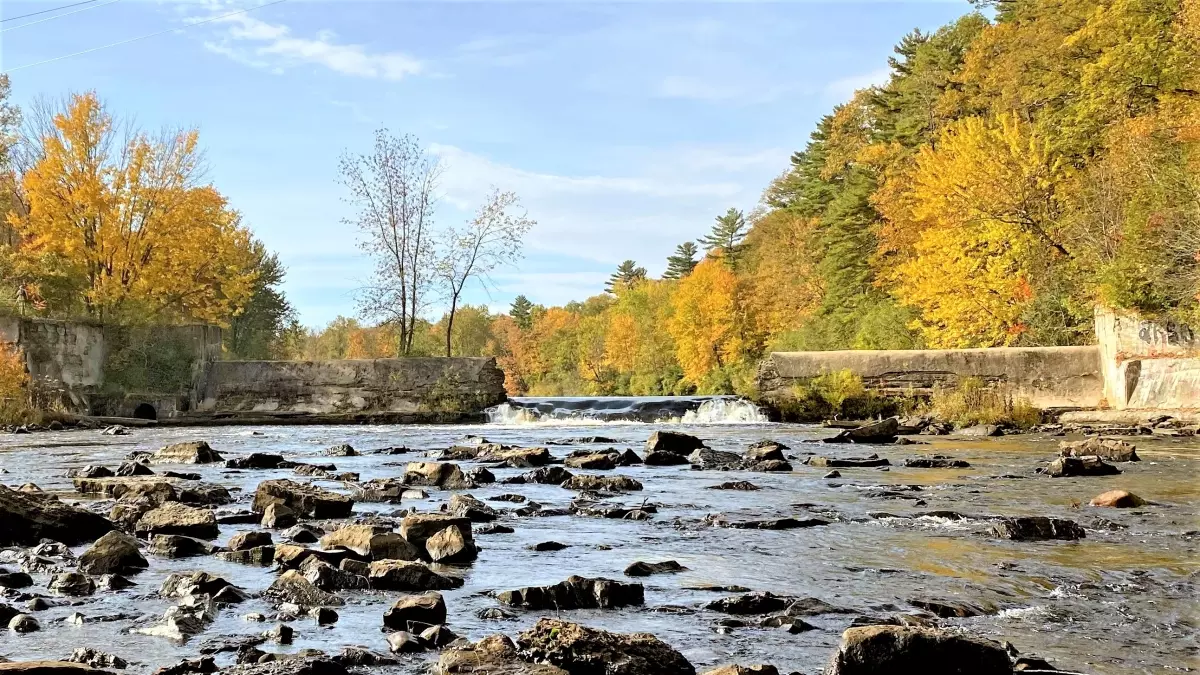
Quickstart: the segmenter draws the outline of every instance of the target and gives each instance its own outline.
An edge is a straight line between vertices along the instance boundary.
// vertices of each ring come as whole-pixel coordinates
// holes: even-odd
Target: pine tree
[[[689,275],[698,263],[696,256],[699,250],[693,242],[689,241],[677,246],[675,254],[667,258],[668,266],[662,278],[676,280],[681,279]]]
[[[510,311],[510,315],[518,326],[524,330],[528,330],[532,324],[532,316],[533,304],[525,295],[518,295],[511,304]]]
[[[626,260],[619,265],[616,272],[611,275],[609,280],[605,287],[606,292],[614,294],[620,289],[629,287],[647,278],[647,273],[645,268],[636,266],[635,260]]]
[[[717,217],[710,234],[700,238],[699,242],[704,246],[706,253],[711,255],[714,250],[720,250],[727,265],[731,267],[735,266],[744,247],[743,242],[748,225],[742,211],[730,208],[725,214]]]

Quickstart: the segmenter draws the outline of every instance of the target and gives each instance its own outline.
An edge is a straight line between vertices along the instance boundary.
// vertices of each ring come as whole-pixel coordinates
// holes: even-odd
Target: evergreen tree
[[[620,289],[630,287],[638,282],[646,279],[647,275],[645,268],[637,266],[634,260],[625,260],[618,267],[616,272],[611,275],[605,287],[606,292],[614,294]]]
[[[675,254],[667,258],[668,266],[662,278],[676,280],[681,279],[689,275],[698,263],[696,256],[699,251],[693,242],[689,241],[677,246]]]
[[[727,265],[734,267],[744,247],[743,242],[747,231],[748,225],[743,212],[731,207],[725,214],[718,216],[709,234],[698,239],[710,256],[714,250],[720,250]]]
[[[518,326],[524,330],[528,330],[532,324],[532,319],[533,303],[523,295],[518,295],[512,303],[510,309],[510,315]]]

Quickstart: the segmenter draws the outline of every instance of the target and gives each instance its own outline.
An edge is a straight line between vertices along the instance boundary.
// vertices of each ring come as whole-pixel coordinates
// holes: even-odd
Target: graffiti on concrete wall
[[[1171,321],[1162,323],[1143,321],[1139,323],[1138,337],[1144,343],[1154,345],[1167,345],[1185,347],[1191,347],[1196,346],[1196,332],[1187,324]]]

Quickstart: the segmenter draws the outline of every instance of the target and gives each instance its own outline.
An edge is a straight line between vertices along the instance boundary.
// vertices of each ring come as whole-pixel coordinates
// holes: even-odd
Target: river
[[[775,664],[783,672],[819,673],[854,616],[884,617],[914,611],[910,599],[966,601],[990,610],[984,616],[942,620],[941,624],[1011,643],[1024,654],[1037,654],[1063,669],[1094,673],[1173,673],[1198,667],[1197,540],[1200,534],[1200,438],[1135,439],[1142,462],[1121,464],[1120,476],[1050,479],[1033,473],[1057,453],[1058,438],[1034,434],[985,439],[921,436],[930,446],[829,446],[810,443],[831,433],[819,427],[769,423],[742,404],[723,402],[659,423],[562,419],[505,408],[489,424],[470,426],[251,427],[133,429],[128,436],[104,436],[96,431],[54,432],[0,437],[0,480],[13,487],[28,482],[77,500],[66,470],[91,464],[115,467],[131,450],[153,451],[169,443],[202,439],[228,458],[264,451],[361,474],[362,479],[403,475],[404,464],[476,434],[501,443],[530,446],[582,436],[604,435],[615,443],[548,445],[558,458],[580,447],[641,449],[652,430],[667,428],[697,435],[715,449],[739,452],[765,437],[789,445],[793,473],[699,472],[685,466],[617,468],[645,485],[645,490],[611,500],[633,504],[646,500],[660,507],[652,519],[640,522],[575,516],[504,518],[516,533],[476,536],[482,551],[476,563],[454,571],[466,578],[464,587],[445,593],[451,630],[474,640],[499,631],[513,636],[550,612],[518,612],[516,620],[477,619],[476,611],[497,605],[488,592],[558,582],[573,574],[620,579],[630,562],[676,560],[689,570],[678,574],[647,577],[645,607],[561,612],[563,618],[619,632],[651,632],[683,652],[699,669],[730,662]],[[89,646],[124,657],[136,673],[194,656],[203,640],[216,636],[259,633],[271,626],[242,620],[248,612],[273,612],[266,600],[254,599],[223,612],[206,632],[182,645],[129,632],[172,604],[154,593],[168,573],[205,568],[256,594],[272,583],[274,571],[204,558],[169,560],[149,556],[151,568],[135,576],[136,588],[96,595],[36,613],[43,630],[31,634],[0,633],[0,654],[14,660],[64,658],[76,647]],[[727,616],[702,608],[723,594],[692,589],[703,584],[736,585],[783,594],[818,598],[850,612],[805,618],[817,628],[797,635],[777,628],[717,628]],[[297,621],[294,645],[263,645],[262,649],[284,653],[312,647],[333,654],[352,644],[387,653],[380,617],[398,593],[341,590],[348,602],[334,626],[320,629],[310,618]],[[945,509],[973,515],[1047,515],[1075,520],[1088,529],[1081,541],[1016,542],[988,538],[985,521],[893,517]],[[234,471],[210,465],[182,467],[230,488],[242,509],[261,480],[296,476],[289,470]],[[714,512],[737,518],[790,516],[830,518],[829,526],[781,531],[739,530],[708,526],[703,519]],[[576,493],[551,485],[495,484],[470,491],[481,499],[515,491],[550,508],[566,508]],[[877,454],[892,461],[891,469],[840,469],[841,479],[823,479],[828,470],[801,464],[813,452],[834,456]],[[1138,509],[1097,509],[1086,505],[1094,495],[1116,488],[1131,490],[1154,504]],[[904,458],[937,452],[970,462],[967,469],[911,469],[898,466]],[[135,618],[67,625],[54,622],[77,610],[86,616],[123,615]],[[728,480],[748,480],[764,488],[756,493],[705,489]],[[429,499],[403,503],[406,508],[435,511],[449,494],[431,489]],[[362,457],[325,458],[325,447],[349,442]],[[414,656],[389,672],[425,672],[428,657]],[[533,552],[529,546],[551,539],[570,545],[559,552]],[[397,505],[359,503],[355,513],[392,513]],[[413,448],[408,455],[373,455],[370,450],[392,446]],[[220,542],[253,526],[222,526]],[[517,469],[492,469],[499,479],[523,472]],[[35,574],[35,589],[45,592],[46,576]],[[318,481],[321,486],[345,492],[342,483]]]

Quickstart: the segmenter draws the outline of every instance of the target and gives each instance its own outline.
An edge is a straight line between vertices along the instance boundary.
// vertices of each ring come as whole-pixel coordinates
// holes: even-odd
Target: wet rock
[[[447,510],[452,515],[467,519],[473,522],[489,522],[495,520],[499,517],[499,513],[493,508],[469,494],[453,494],[449,500]]]
[[[77,663],[100,669],[111,668],[120,669],[124,669],[129,665],[126,661],[118,656],[96,650],[92,648],[76,648],[67,660],[72,663]]]
[[[390,531],[390,528],[367,525],[352,525],[343,527],[323,536],[320,541],[324,549],[344,548],[371,560],[391,559],[406,560],[421,560],[422,551],[397,533]]]
[[[734,665],[722,666],[706,672],[702,675],[779,675],[779,671],[774,666],[762,664],[748,666]]]
[[[400,598],[384,613],[383,622],[385,627],[394,630],[414,632],[419,632],[430,626],[438,625],[446,623],[447,617],[447,610],[445,602],[441,594],[435,591],[406,595]]]
[[[579,469],[592,470],[611,470],[616,468],[619,455],[615,453],[599,452],[597,452],[568,456],[564,461],[565,466]]]
[[[843,477],[838,470],[832,470],[823,476],[824,479],[835,479]]]
[[[230,582],[223,578],[204,571],[186,573],[173,573],[165,580],[160,588],[159,593],[162,597],[171,598],[180,598],[195,595],[216,596],[228,588],[235,588]]]
[[[514,483],[518,484],[529,483],[560,485],[575,476],[560,466],[548,466],[502,481],[505,483]]]
[[[410,462],[406,467],[404,480],[408,485],[428,486],[451,490],[462,490],[471,489],[475,487],[466,477],[458,465],[453,463],[425,462]]]
[[[1060,457],[1049,464],[1044,471],[1046,475],[1052,477],[1099,476],[1121,474],[1120,470],[1095,456],[1088,456],[1084,457]]]
[[[694,469],[705,470],[733,470],[741,467],[743,456],[730,452],[718,451],[706,448],[699,448],[690,453],[687,457],[688,461]]]
[[[569,513],[584,516],[612,519],[645,520],[649,519],[653,513],[657,513],[657,506],[649,504],[642,504],[634,506],[629,506],[617,504],[608,504],[582,499],[572,502],[569,508]],[[537,511],[537,515],[546,516],[550,510]]]
[[[1140,460],[1136,452],[1136,446],[1118,439],[1105,439],[1098,437],[1091,437],[1078,441],[1063,441],[1059,442],[1060,455],[1066,457],[1075,457],[1096,456],[1108,461],[1121,462],[1131,462]]]
[[[40,624],[35,618],[27,614],[19,614],[11,619],[7,625],[8,629],[16,633],[30,633],[40,630]],[[0,672],[4,672],[1,668]]]
[[[159,534],[152,537],[149,546],[150,553],[170,558],[179,558],[210,555],[223,549],[211,543],[191,537],[176,535]]]
[[[963,460],[958,460],[942,455],[934,455],[926,457],[907,458],[903,465],[910,468],[969,468],[970,464]]]
[[[310,609],[309,616],[316,620],[317,624],[321,626],[326,626],[334,624],[339,620],[339,616],[337,612],[327,607],[317,607]]]
[[[680,653],[654,636],[646,633],[618,634],[555,619],[543,618],[531,629],[521,634],[516,643],[529,661],[552,664],[577,675],[599,674],[610,675],[695,675],[695,669]]]
[[[536,552],[550,552],[562,550],[570,546],[569,545],[554,541],[545,541],[529,546],[529,549]]]
[[[471,521],[464,517],[440,514],[426,513],[414,513],[405,517],[401,525],[401,535],[412,545],[428,551],[428,541],[449,527],[458,531],[459,537],[464,543],[473,543]]]
[[[475,534],[480,535],[505,534],[511,534],[515,532],[515,529],[509,526],[504,525],[494,524],[479,529],[475,531]]]
[[[286,529],[282,534],[283,537],[292,542],[298,544],[304,544],[317,543],[324,532],[318,528],[313,527],[309,525],[298,525]]]
[[[355,457],[360,455],[350,444],[342,443],[326,449],[323,454],[333,457]]]
[[[456,527],[447,527],[425,541],[426,552],[430,560],[441,563],[454,564],[471,562],[477,558],[478,552],[477,548],[473,542],[473,536],[464,535],[462,530]]]
[[[344,604],[344,600],[335,594],[323,591],[315,586],[297,570],[287,570],[276,579],[264,593],[278,601],[293,603],[302,607],[327,606],[339,606]]]
[[[889,466],[890,462],[886,458],[882,458],[872,455],[872,456],[861,458],[833,458],[821,456],[817,456],[809,457],[805,463],[811,466],[817,467],[842,468],[864,468],[885,466]]]
[[[887,444],[895,441],[900,427],[898,418],[893,417],[877,422],[865,424],[856,428],[844,430],[834,437],[822,440],[826,443]]]
[[[756,491],[762,489],[762,488],[748,481],[732,481],[713,486],[708,486],[708,489],[745,491]]]
[[[1073,521],[1046,517],[1012,517],[999,519],[991,528],[991,534],[999,538],[1023,541],[1050,540],[1074,540],[1084,538],[1086,533],[1083,528]]]
[[[816,518],[800,519],[789,517],[769,519],[761,519],[737,521],[727,521],[722,516],[710,519],[715,526],[739,529],[785,530],[829,525],[830,521]]]
[[[325,591],[332,591],[346,589],[366,589],[371,586],[366,576],[369,571],[369,565],[364,563],[364,568],[360,570],[363,574],[341,567],[335,567],[316,558],[309,558],[302,563],[299,570],[308,581],[318,588]]]
[[[774,460],[782,461],[787,459],[782,452],[789,449],[788,446],[773,440],[761,440],[751,445],[743,455],[744,459],[750,463]]]
[[[204,441],[197,441],[170,445],[159,450],[152,455],[151,461],[155,463],[179,463],[202,464],[214,463],[223,461],[222,457]]]
[[[412,634],[406,631],[399,631],[389,634],[386,638],[390,652],[394,654],[417,653],[425,650],[425,646],[418,636]]]
[[[997,437],[1003,435],[1003,431],[999,426],[992,424],[979,424],[955,430],[955,435],[970,437]]]
[[[648,466],[666,466],[687,464],[690,462],[685,455],[672,452],[657,450],[646,452],[642,459],[643,463]]]
[[[15,617],[23,613],[11,606],[1,603],[0,604],[0,625],[5,626]]]
[[[494,608],[486,608],[476,611],[476,617],[483,620],[504,620],[515,619],[516,616],[502,609],[492,607]]]
[[[479,456],[480,461],[498,462],[513,468],[534,468],[544,466],[554,459],[547,449],[543,447],[533,448],[515,448],[494,452],[485,453]]]
[[[89,465],[79,468],[70,469],[67,473],[67,478],[101,478],[114,476],[113,471],[104,466]]]
[[[571,576],[565,581],[549,586],[529,587],[498,593],[496,597],[501,604],[533,610],[550,609],[564,610],[577,609],[605,609],[644,604],[644,589],[642,584],[627,584],[608,579]]]
[[[444,576],[432,571],[428,566],[422,563],[396,560],[383,560],[371,562],[368,578],[372,588],[384,590],[413,591],[447,590],[462,586],[462,580]]]
[[[523,495],[511,493],[507,493],[487,498],[490,501],[499,501],[513,503],[524,503],[528,499]]]
[[[742,468],[744,470],[758,472],[789,472],[793,470],[793,466],[788,462],[784,460],[766,460],[755,462],[744,462]]]
[[[669,431],[655,431],[648,439],[645,446],[645,452],[668,452],[685,456],[695,450],[706,447],[702,440],[694,436],[684,433]]]
[[[377,666],[394,665],[399,662],[395,659],[381,655],[361,647],[344,647],[339,655],[332,657],[341,665],[347,667],[364,667]]]
[[[917,599],[908,599],[909,604],[932,613],[940,618],[965,618],[985,615],[992,612],[983,608],[966,602]]]
[[[109,531],[116,529],[111,521],[88,511],[69,506],[50,495],[22,493],[0,485],[0,546],[33,545],[44,539],[49,539],[69,545],[77,545],[94,541]]]
[[[788,616],[812,616],[833,613],[846,613],[848,610],[834,606],[816,598],[797,598],[786,596],[778,596],[769,592],[750,592],[719,599],[708,603],[705,607],[710,610],[735,615],[769,614],[781,612]]]
[[[253,453],[248,456],[226,460],[225,464],[226,468],[246,470],[249,469],[259,469],[257,470],[291,468],[296,464],[293,462],[288,462],[281,454],[261,453]]]
[[[220,671],[225,675],[348,675],[348,671],[340,663],[312,650],[302,650],[298,655],[278,657],[265,661],[261,661],[256,664],[247,664],[230,667]]]
[[[998,644],[943,631],[897,626],[869,626],[852,628],[843,633],[841,643],[827,671],[828,675],[863,675],[879,673],[922,673],[928,675],[959,675],[966,672],[976,675],[1011,675],[1012,667],[1008,653]]]
[[[242,551],[265,546],[269,546],[273,544],[272,536],[269,532],[259,531],[251,531],[239,533],[230,538],[226,546],[230,551]]]
[[[357,554],[345,549],[320,550],[308,548],[301,546],[286,544],[276,545],[275,561],[279,567],[285,569],[298,569],[310,558],[316,558],[330,565],[338,566],[346,559]]]
[[[178,502],[169,502],[144,514],[135,524],[135,531],[142,536],[149,536],[157,534],[174,534],[204,539],[214,539],[220,534],[214,513],[208,509],[191,507]]]
[[[252,508],[256,513],[262,513],[272,504],[282,504],[298,514],[317,519],[326,519],[345,518],[350,516],[354,502],[347,496],[310,485],[302,484],[287,479],[268,480],[259,484],[255,492]]]
[[[420,639],[427,648],[439,649],[448,645],[459,639],[449,628],[443,625],[428,627],[420,633]]]
[[[119,477],[151,476],[156,473],[145,464],[139,461],[124,461],[118,468],[115,475]]]
[[[125,577],[121,575],[113,574],[107,574],[101,576],[97,584],[99,589],[105,591],[118,591],[136,586],[136,584]]]
[[[1111,490],[1103,493],[1093,498],[1089,503],[1090,506],[1097,507],[1126,508],[1134,508],[1146,505],[1146,501],[1134,494],[1124,490]]]
[[[495,475],[485,467],[474,467],[465,472],[465,476],[468,481],[477,485],[481,485],[494,483],[496,479]]]
[[[15,589],[26,588],[33,585],[33,579],[28,573],[22,572],[10,572],[0,569],[0,587],[11,589]]]
[[[484,675],[569,675],[567,671],[549,664],[535,664],[522,661],[516,647],[508,637],[503,635],[493,635],[478,642],[447,650],[442,653],[434,669],[435,675],[454,675],[461,674]]]
[[[216,553],[215,557],[220,560],[247,565],[268,566],[272,564],[274,560],[275,548],[272,544],[248,549],[229,550]]]
[[[161,475],[167,478],[173,478],[190,481],[199,481],[201,478],[200,474],[196,473],[169,471],[163,471]]]
[[[83,573],[96,575],[107,574],[130,574],[142,571],[148,567],[149,563],[141,553],[137,539],[120,532],[112,531],[100,538],[85,552],[79,557],[79,568]]]
[[[291,528],[296,525],[297,519],[295,512],[291,508],[279,503],[273,503],[266,506],[262,513],[261,526],[274,529]]]
[[[294,636],[294,630],[290,625],[280,623],[275,626],[275,627],[261,634],[267,641],[282,645],[288,645],[292,644]]]
[[[1042,658],[1021,656],[1016,659],[1013,664],[1013,672],[1061,672],[1046,660]]]
[[[96,588],[94,580],[84,574],[76,572],[66,572],[57,574],[52,577],[48,586],[49,590],[63,595],[74,596],[85,596],[93,594]]]
[[[688,569],[675,561],[671,560],[655,563],[651,563],[642,561],[638,561],[631,564],[623,571],[626,576],[642,577],[656,574],[680,572]]]
[[[171,666],[163,667],[155,671],[153,675],[205,675],[218,672],[219,669],[212,656],[205,656],[195,659],[185,659]]]
[[[560,485],[564,488],[570,490],[604,492],[614,492],[639,491],[643,489],[643,485],[638,481],[630,477],[621,475],[614,475],[602,476],[586,474],[574,475]]]

